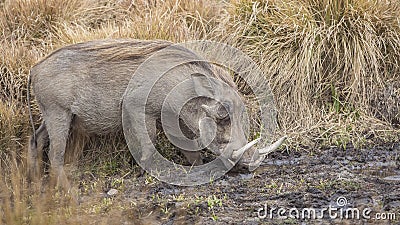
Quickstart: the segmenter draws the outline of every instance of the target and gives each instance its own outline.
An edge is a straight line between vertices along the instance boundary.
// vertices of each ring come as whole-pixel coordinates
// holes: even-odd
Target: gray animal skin
[[[158,51],[172,45],[170,42],[157,40],[153,41],[119,39],[117,40],[100,40],[76,44],[64,47],[54,52],[33,67],[30,74],[31,84],[43,117],[43,122],[31,138],[28,159],[30,163],[30,171],[37,171],[38,165],[37,157],[42,151],[47,139],[50,143],[49,157],[51,164],[51,170],[57,179],[57,184],[67,187],[68,183],[63,168],[67,141],[69,137],[71,125],[78,128],[88,134],[106,134],[122,131],[121,104],[124,93],[131,78],[138,66],[153,54]],[[149,135],[153,142],[156,138],[155,124],[160,120],[160,114],[163,101],[171,89],[180,82],[187,79],[192,79],[193,83],[192,93],[182,93],[182,95],[204,94],[217,95],[222,99],[222,103],[202,96],[186,104],[180,113],[185,135],[189,137],[208,133],[208,127],[199,127],[199,121],[206,116],[214,119],[217,125],[217,136],[208,147],[215,152],[228,145],[227,149],[237,151],[248,143],[243,131],[244,124],[240,119],[244,111],[243,108],[237,107],[239,99],[232,96],[221,87],[211,81],[208,76],[221,81],[235,89],[237,89],[229,74],[216,70],[208,63],[199,62],[189,64],[176,69],[162,77],[160,81],[155,84],[148,99],[146,114]],[[247,145],[248,151],[242,151],[236,154],[241,156],[239,165],[249,165],[255,149]],[[190,163],[196,165],[201,164],[202,160],[199,152],[182,151]],[[184,55],[173,55],[169,57],[184,57]],[[229,115],[234,118],[232,122]]]

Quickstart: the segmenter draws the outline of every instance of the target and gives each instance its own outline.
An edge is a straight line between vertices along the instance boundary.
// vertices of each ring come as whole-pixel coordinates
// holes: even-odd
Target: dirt
[[[81,200],[81,207],[86,209],[99,204],[100,211],[93,214],[93,221],[107,221],[103,224],[400,224],[400,143],[394,143],[383,146],[359,149],[349,146],[344,149],[333,147],[328,149],[275,152],[268,157],[259,169],[252,173],[232,172],[209,184],[191,187],[181,187],[169,185],[155,180],[148,175],[138,176],[136,172],[116,180],[124,185],[113,185],[104,186],[102,193],[83,194]],[[107,192],[112,186],[116,187],[118,193],[114,196],[107,196]],[[317,218],[308,217],[307,210],[315,210]],[[289,211],[293,215],[300,218],[289,218]],[[278,212],[279,207],[281,215],[288,218],[279,217]],[[387,217],[380,220],[376,217]],[[358,217],[356,211],[360,213]]]

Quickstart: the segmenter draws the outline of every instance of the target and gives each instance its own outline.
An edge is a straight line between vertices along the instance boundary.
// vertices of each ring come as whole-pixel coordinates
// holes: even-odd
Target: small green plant
[[[111,184],[112,187],[114,188],[118,188],[122,186],[123,186],[124,182],[124,179],[122,178],[113,178]]]
[[[173,200],[177,202],[181,202],[185,200],[186,199],[185,194],[179,194],[178,196],[174,195],[173,198]]]
[[[335,186],[333,185],[336,185],[337,181],[335,180],[327,180],[321,179],[317,185],[316,184],[316,188],[320,189],[321,190],[327,190]]]
[[[215,213],[215,207],[222,207],[222,199],[216,197],[216,195],[210,195],[212,196],[208,196],[207,199],[208,210],[212,212],[211,218],[215,221],[219,220],[218,219],[218,217]]]
[[[212,221],[217,221],[218,220],[218,216],[215,215],[214,210],[212,213],[212,217],[210,217],[214,220]]]
[[[280,194],[282,191],[284,183],[283,185],[283,183],[279,183],[273,180],[270,181],[272,182],[265,184],[265,188],[268,189],[272,190],[273,191],[278,194]]]
[[[169,209],[168,204],[162,204],[160,205],[161,209],[161,210],[165,215],[169,215],[170,213],[170,207]]]
[[[146,175],[145,184],[149,184],[150,185],[155,184],[156,181],[153,176],[150,175],[146,173],[145,177]]]
[[[222,207],[222,199],[218,198],[214,195],[211,196],[210,195],[207,199],[207,202],[208,208],[212,209],[213,208],[216,206]]]

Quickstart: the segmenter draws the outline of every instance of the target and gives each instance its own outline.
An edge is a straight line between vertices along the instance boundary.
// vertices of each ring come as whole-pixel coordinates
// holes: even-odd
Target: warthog
[[[66,146],[71,126],[78,127],[88,134],[105,134],[122,130],[121,107],[125,90],[135,71],[143,62],[159,50],[171,47],[170,51],[179,48],[177,52],[186,52],[180,55],[175,52],[166,53],[165,57],[185,58],[185,54],[195,54],[183,47],[174,47],[169,41],[150,41],[119,39],[118,40],[100,40],[70,45],[57,50],[35,65],[31,70],[30,81],[43,117],[43,122],[31,138],[28,157],[31,171],[36,171],[38,166],[37,155],[41,153],[47,139],[50,143],[49,156],[52,174],[56,175],[58,185],[67,185],[66,177],[63,169]],[[221,101],[205,97],[199,97],[187,103],[179,113],[185,127],[184,132],[186,136],[205,134],[207,137],[208,127],[199,125],[199,121],[206,117],[212,118],[217,125],[217,137],[206,147],[214,151],[225,147],[232,150],[233,157],[241,157],[239,165],[247,165],[259,160],[252,158],[256,151],[260,157],[271,149],[275,149],[282,143],[282,139],[265,150],[257,150],[252,146],[255,142],[248,143],[243,131],[243,121],[239,120],[244,110],[238,106],[238,99],[229,93],[217,82],[213,82],[211,78],[221,81],[236,90],[236,86],[228,73],[216,72],[211,65],[205,62],[195,62],[178,68],[177,72],[166,73],[152,88],[148,101],[146,113],[146,121],[149,135],[153,142],[156,138],[155,123],[160,119],[161,109],[165,98],[170,90],[181,81],[191,79],[193,88],[185,92],[194,92],[200,95],[218,96]],[[197,165],[202,163],[200,152],[182,151],[190,163]],[[194,93],[180,93],[185,95]],[[236,118],[234,122],[229,119]]]

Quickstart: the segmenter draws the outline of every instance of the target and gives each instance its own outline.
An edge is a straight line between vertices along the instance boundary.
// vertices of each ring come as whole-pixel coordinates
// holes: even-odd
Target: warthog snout
[[[269,146],[259,149],[254,148],[254,145],[258,143],[260,141],[260,137],[248,143],[241,148],[237,150],[232,153],[232,158],[234,159],[238,159],[236,158],[241,157],[239,163],[242,165],[246,166],[249,171],[253,171],[259,167],[266,156],[274,151],[280,147],[286,139],[288,137],[284,136]],[[247,153],[248,151],[248,154],[244,154]]]

